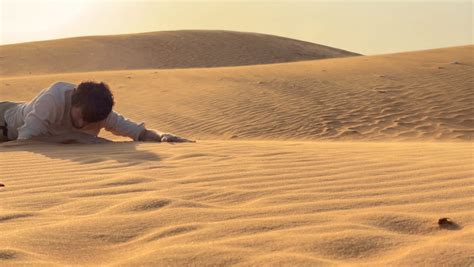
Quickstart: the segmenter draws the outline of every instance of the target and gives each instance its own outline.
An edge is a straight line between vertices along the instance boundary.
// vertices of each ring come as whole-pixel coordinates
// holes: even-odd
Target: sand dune
[[[474,205],[473,88],[474,45],[405,53],[341,58],[262,65],[207,68],[116,70],[102,61],[91,65],[103,71],[87,72],[80,65],[75,73],[53,73],[46,75],[25,75],[22,65],[14,65],[0,77],[0,95],[3,100],[28,100],[54,81],[100,80],[111,84],[117,103],[116,110],[137,121],[145,121],[147,126],[197,140],[197,143],[136,143],[105,133],[100,135],[120,142],[100,145],[52,145],[30,142],[23,145],[0,144],[0,217],[0,265],[23,265],[46,266],[64,265],[139,266],[348,266],[474,266]],[[34,60],[28,66],[36,73],[63,71],[65,67],[45,66]],[[451,224],[438,224],[440,218],[449,218]],[[67,41],[93,40],[89,37]],[[145,62],[143,68],[153,67]]]
[[[2,201],[0,212],[0,262],[37,265],[66,264],[169,265],[226,265],[237,264],[243,266],[270,265],[332,265],[345,264],[411,266],[468,266],[473,263],[474,247],[471,242],[474,235],[472,146],[459,143],[302,142],[205,140],[194,144],[135,144],[130,142],[101,145],[69,145],[47,146],[34,143],[27,147],[10,147],[1,152],[2,180],[6,186],[0,190]],[[450,229],[439,228],[437,222],[440,217],[451,217],[458,225]]]
[[[150,127],[200,139],[224,139],[333,140],[472,140],[474,130],[474,89],[474,46],[458,47],[387,55],[355,57],[253,66],[200,69],[116,71],[1,78],[0,94],[6,99],[23,100],[31,98],[43,88],[58,80],[74,82],[90,79],[105,81],[111,85],[117,100],[117,110],[136,120],[143,120]]]
[[[354,56],[358,54],[322,45],[276,36],[264,34],[226,31],[196,30],[184,30],[182,31],[165,31],[135,34],[79,37],[56,40],[25,43],[0,46],[0,76],[27,75],[33,75],[53,73],[134,69],[178,68],[229,66],[261,64],[341,57]]]

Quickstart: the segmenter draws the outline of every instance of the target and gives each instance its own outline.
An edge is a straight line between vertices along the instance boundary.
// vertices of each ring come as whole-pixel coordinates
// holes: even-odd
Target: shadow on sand
[[[0,143],[0,152],[4,158],[9,156],[4,152],[29,152],[42,155],[49,158],[54,159],[68,160],[79,163],[86,164],[91,164],[111,160],[132,165],[150,161],[159,161],[160,159],[159,155],[150,151],[138,150],[137,147],[140,143],[131,141],[121,142],[116,142],[101,144],[65,144],[47,143],[36,141],[27,140],[22,142],[12,141]],[[160,143],[155,144],[160,146]]]

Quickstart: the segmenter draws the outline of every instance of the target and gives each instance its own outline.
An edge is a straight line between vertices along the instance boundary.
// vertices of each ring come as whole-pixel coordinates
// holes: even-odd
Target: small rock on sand
[[[448,218],[440,218],[438,221],[438,225],[449,225],[454,223]]]
[[[438,221],[438,223],[439,227],[444,229],[451,230],[457,230],[462,228],[455,222],[449,218],[440,218]]]

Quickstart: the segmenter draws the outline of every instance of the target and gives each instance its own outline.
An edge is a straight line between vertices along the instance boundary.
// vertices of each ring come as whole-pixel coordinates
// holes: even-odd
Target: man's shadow
[[[110,160],[129,165],[134,165],[146,162],[155,161],[160,161],[160,155],[149,151],[137,150],[137,146],[139,142],[128,141],[120,142],[115,142],[100,144],[66,144],[50,143],[28,140],[22,142],[12,141],[0,143],[0,157],[7,157],[11,156],[6,152],[29,152],[42,155],[52,159],[57,159],[68,160],[83,164],[92,164]]]

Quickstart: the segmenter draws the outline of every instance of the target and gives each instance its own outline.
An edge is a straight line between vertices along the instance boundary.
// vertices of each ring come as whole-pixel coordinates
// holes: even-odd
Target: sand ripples
[[[0,259],[5,263],[62,264],[66,263],[150,265],[213,264],[236,264],[245,265],[298,263],[327,265],[340,264],[416,264],[445,262],[462,264],[473,263],[468,256],[474,249],[469,241],[473,235],[473,196],[472,148],[461,143],[343,143],[255,141],[204,141],[194,144],[172,146],[165,144],[141,144],[132,152],[118,152],[125,143],[82,147],[96,157],[103,157],[110,151],[119,154],[107,161],[78,161],[75,146],[62,146],[55,165],[47,164],[51,159],[42,155],[40,145],[32,146],[34,151],[23,156],[21,161],[14,160],[15,151],[2,151],[1,163],[6,173],[13,174],[15,169],[32,165],[27,179],[4,179],[5,186],[0,193],[2,200],[0,219],[2,227]],[[146,157],[132,167],[116,165],[123,157],[141,154],[156,154],[153,161]],[[457,230],[442,229],[436,224],[439,217],[450,217],[460,226]],[[52,172],[49,178],[41,175]],[[447,260],[445,254],[455,258]],[[89,171],[81,174],[83,167]]]

